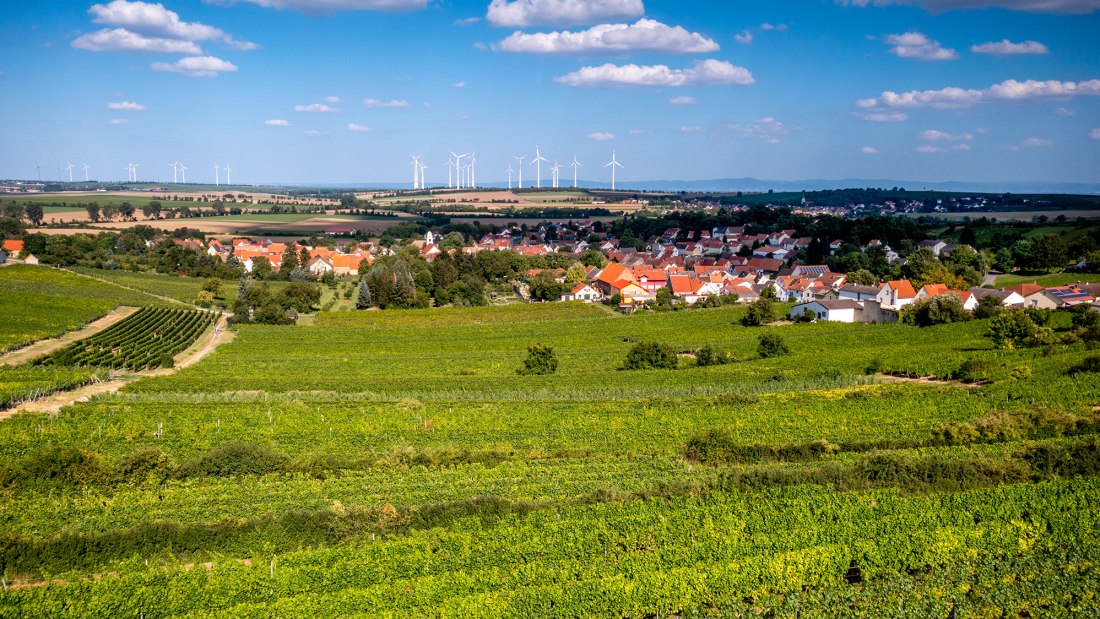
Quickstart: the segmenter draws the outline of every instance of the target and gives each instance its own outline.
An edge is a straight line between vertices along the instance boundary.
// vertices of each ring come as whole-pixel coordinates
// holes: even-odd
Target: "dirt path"
[[[175,367],[123,373],[110,380],[91,384],[72,390],[57,392],[30,402],[26,402],[12,408],[0,411],[0,422],[22,412],[41,413],[50,413],[58,411],[63,407],[80,402],[86,402],[95,396],[118,391],[125,384],[144,377],[161,376],[170,375],[199,361],[214,351],[219,345],[233,340],[236,334],[225,330],[229,316],[223,314],[212,329],[207,330],[188,348],[175,357]]]
[[[39,341],[22,348],[0,355],[0,365],[18,365],[59,349],[77,340],[90,336],[107,328],[138,311],[141,308],[133,307],[119,306],[104,316],[86,325],[80,329],[68,332],[58,337]]]
[[[909,377],[884,374],[879,374],[877,377],[885,383],[902,383],[906,382],[913,383],[933,385],[939,385],[961,387],[976,387],[981,386],[976,384],[969,384],[954,380],[942,380],[931,376],[925,377]]]

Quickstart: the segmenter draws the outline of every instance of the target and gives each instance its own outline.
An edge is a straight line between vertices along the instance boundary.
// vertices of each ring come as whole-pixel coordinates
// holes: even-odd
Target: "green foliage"
[[[1083,373],[1100,373],[1100,356],[1096,355],[1090,355],[1084,359],[1081,363],[1071,367],[1067,370],[1067,374],[1071,375],[1075,375]]]
[[[751,327],[762,326],[774,322],[777,318],[773,300],[766,296],[761,296],[758,300],[749,304],[747,313],[740,320],[742,326]]]
[[[371,293],[365,277],[364,277],[359,280],[357,299],[355,308],[360,310],[369,308],[373,306]]]
[[[971,318],[970,313],[964,308],[962,298],[956,293],[947,293],[916,301],[904,307],[901,312],[901,320],[906,324],[922,327],[965,321]]]
[[[992,340],[996,347],[1008,350],[1024,347],[1032,347],[1050,343],[1053,339],[1053,332],[1048,328],[1039,326],[1032,318],[1032,314],[1025,310],[1014,308],[1002,312],[991,320],[987,336]]]
[[[847,274],[846,281],[851,284],[871,286],[878,283],[878,278],[869,270],[861,268]]]
[[[695,351],[695,360],[696,366],[702,367],[711,366],[722,365],[726,363],[730,360],[730,355],[717,352],[714,347],[708,344]]]
[[[202,476],[221,477],[262,474],[283,470],[289,461],[289,457],[269,447],[252,442],[239,442],[228,444],[207,453],[194,460],[184,463],[178,468],[177,475],[183,478]]]
[[[757,349],[758,354],[763,358],[777,357],[789,354],[790,350],[781,335],[777,333],[767,333],[759,337],[759,341]]]
[[[987,296],[979,299],[978,303],[974,310],[973,316],[977,319],[982,319],[991,318],[1001,313],[1005,308],[1003,301],[999,298],[992,296]]]
[[[536,344],[528,347],[528,353],[523,363],[523,367],[517,370],[517,373],[521,375],[541,375],[552,374],[557,371],[558,361],[553,349],[549,346],[540,344]]]
[[[674,349],[666,344],[655,342],[641,342],[634,345],[628,353],[623,364],[623,370],[664,369],[678,369],[678,358]]]

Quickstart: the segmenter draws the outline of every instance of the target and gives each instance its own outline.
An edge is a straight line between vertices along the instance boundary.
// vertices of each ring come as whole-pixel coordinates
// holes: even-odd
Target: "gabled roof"
[[[1067,286],[1049,287],[1046,290],[1058,298],[1062,302],[1070,304],[1075,304],[1092,301],[1092,296],[1087,292],[1077,287],[1078,286]]]
[[[978,287],[972,287],[967,291],[973,294],[976,298],[980,299],[988,297],[993,297],[1004,301],[1013,294],[1018,294],[1010,290],[1000,290]]]
[[[1027,297],[1045,289],[1036,283],[1023,283],[1006,288],[1005,289],[1019,294],[1024,297]]]
[[[669,279],[669,284],[674,295],[686,295],[697,291],[700,286],[700,281],[689,275],[672,275]]]
[[[816,300],[814,302],[827,309],[832,311],[853,309],[859,311],[863,311],[863,306],[857,301],[850,299],[835,299],[833,300]]]
[[[876,296],[882,288],[879,286],[871,286],[848,283],[841,287],[839,291],[865,295]]]
[[[603,269],[597,278],[597,281],[613,285],[620,280],[633,281],[633,274],[630,270],[615,262],[611,262]]]
[[[896,292],[898,298],[913,298],[916,296],[916,292],[913,288],[909,280],[890,280],[885,285]]]
[[[20,240],[4,240],[2,245],[2,249],[6,251],[23,251],[24,247],[24,241]]]

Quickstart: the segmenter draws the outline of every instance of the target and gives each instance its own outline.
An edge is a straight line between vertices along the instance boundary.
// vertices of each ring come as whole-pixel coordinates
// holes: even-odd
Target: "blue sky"
[[[411,182],[410,154],[424,154],[431,183],[446,185],[448,150],[478,153],[478,182],[504,181],[513,156],[541,154],[564,165],[578,157],[581,179],[610,180],[604,165],[617,150],[620,181],[754,176],[773,179],[884,178],[935,181],[1100,181],[1100,0],[793,0],[785,2],[702,0],[238,0],[95,2],[6,3],[0,14],[0,140],[0,178],[34,178],[55,179],[68,160],[78,181],[87,162],[93,179],[125,180],[127,162],[136,162],[139,180],[172,180],[172,161],[183,161],[189,181],[212,182],[214,162],[232,165],[234,183]],[[534,179],[534,167],[525,167],[525,185]]]

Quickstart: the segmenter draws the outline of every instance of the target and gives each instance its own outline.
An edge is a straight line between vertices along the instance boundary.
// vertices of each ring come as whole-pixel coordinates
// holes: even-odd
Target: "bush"
[[[990,329],[987,335],[998,348],[1011,349],[1049,344],[1053,341],[1053,333],[1051,329],[1038,325],[1033,318],[1034,313],[1027,310],[1015,309],[1002,311],[990,321]],[[1042,321],[1044,315],[1040,314],[1036,316]]]
[[[991,359],[971,358],[963,362],[959,368],[952,374],[952,378],[968,383],[988,382],[992,382],[1004,377],[1004,364]]]
[[[906,324],[925,327],[969,320],[971,316],[965,309],[961,297],[953,292],[939,295],[912,303],[902,310],[901,320]]]
[[[729,359],[728,354],[724,355],[717,353],[712,346],[706,345],[695,352],[696,365],[701,367],[719,365],[727,363]]]
[[[108,470],[99,454],[71,446],[58,446],[45,449],[28,455],[18,461],[12,469],[7,472],[5,483],[30,484],[37,482],[44,482],[52,484],[82,484],[102,482],[107,478]]]
[[[870,361],[864,369],[864,373],[867,375],[871,375],[881,373],[884,371],[885,367],[883,360],[880,358],[875,358]]]
[[[747,313],[740,321],[742,326],[751,327],[764,325],[776,321],[776,316],[773,301],[769,298],[763,296],[754,302],[749,304]]]
[[[760,336],[757,350],[759,355],[763,358],[776,357],[788,354],[790,350],[781,336],[777,334],[772,333]]]
[[[651,369],[676,369],[678,365],[678,359],[676,353],[670,346],[654,342],[643,342],[635,345],[628,353],[624,363],[623,369],[628,370]]]
[[[170,455],[154,447],[139,448],[120,459],[115,466],[115,471],[118,476],[124,479],[131,479],[140,480],[152,475],[159,477],[168,477],[174,474],[176,467]]]
[[[523,363],[523,367],[517,370],[517,373],[521,375],[540,375],[553,374],[559,365],[553,348],[541,344],[537,344],[532,346],[528,347],[528,354]]]
[[[1087,357],[1079,364],[1072,367],[1067,370],[1067,374],[1072,376],[1082,373],[1096,373],[1100,372],[1100,356],[1092,355]]]
[[[186,464],[179,468],[178,475],[183,478],[205,476],[230,476],[252,474],[265,474],[282,470],[289,460],[286,455],[275,451],[268,447],[250,442],[232,443],[213,450]]]
[[[980,319],[991,318],[1001,313],[1005,308],[1003,301],[997,297],[987,296],[980,299],[977,306],[974,311],[974,317]]]

